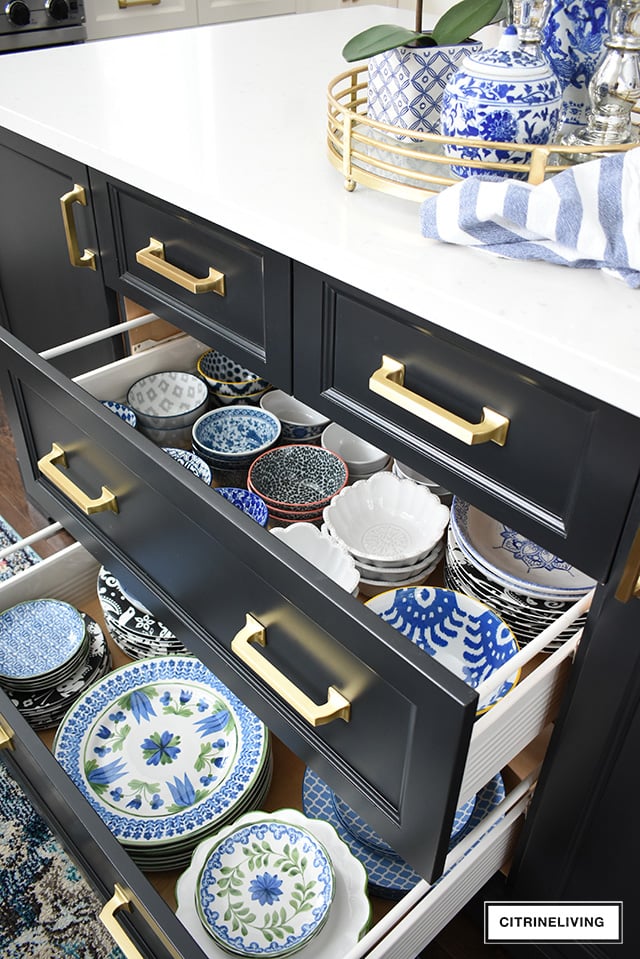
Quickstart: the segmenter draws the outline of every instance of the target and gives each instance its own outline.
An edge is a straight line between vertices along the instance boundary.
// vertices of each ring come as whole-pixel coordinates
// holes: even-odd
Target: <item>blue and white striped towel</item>
[[[420,208],[420,225],[423,236],[448,242],[477,247],[503,257],[522,259],[539,259],[571,267],[603,269],[621,278],[631,287],[640,288],[640,147],[580,164],[554,175],[537,186],[520,181],[490,175],[471,176],[424,201]]]

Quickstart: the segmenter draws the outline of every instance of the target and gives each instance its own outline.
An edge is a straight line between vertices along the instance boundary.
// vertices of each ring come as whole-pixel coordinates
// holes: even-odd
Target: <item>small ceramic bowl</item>
[[[318,569],[352,595],[357,592],[360,576],[349,553],[334,540],[330,539],[314,526],[307,523],[295,523],[284,528],[278,527],[272,528],[271,533],[284,542]]]
[[[257,457],[249,468],[248,483],[253,490],[263,497],[269,506],[287,510],[298,507],[309,508],[327,503],[346,485],[348,478],[348,468],[340,456],[319,446],[294,444],[275,448]]]
[[[321,437],[321,445],[326,449],[333,451],[342,457],[347,464],[351,478],[357,474],[372,474],[384,468],[390,459],[389,455],[346,429],[337,423],[330,423],[324,430]]]
[[[204,414],[193,424],[192,439],[195,451],[206,456],[209,463],[213,461],[219,466],[239,467],[243,465],[248,465],[251,460],[268,449],[278,440],[280,433],[280,423],[277,417],[266,411],[249,406],[229,406],[212,410]]]
[[[269,517],[269,513],[267,505],[261,497],[247,489],[232,487],[220,487],[215,490],[237,508],[238,508],[261,526],[266,527]]]
[[[464,594],[436,587],[421,586],[391,589],[368,600],[365,605],[421,649],[433,657],[472,688],[477,687],[494,673],[518,652],[518,645],[511,630],[493,610],[479,601]],[[521,670],[516,670],[496,691],[478,703],[477,714],[487,711],[508,693],[518,681]]]
[[[358,562],[387,567],[399,567],[413,565],[426,558],[442,538],[449,520],[449,509],[425,487],[408,480],[401,479],[390,472],[379,472],[346,488],[324,509],[323,517],[330,533],[340,539]]]
[[[182,427],[167,429],[158,429],[149,427],[139,424],[138,431],[147,437],[155,444],[160,447],[169,447],[174,448],[189,449],[191,445],[191,433],[192,427],[189,425]]]
[[[260,401],[261,407],[275,415],[280,421],[282,425],[282,439],[293,443],[308,442],[315,442],[319,440],[323,431],[329,422],[328,418],[281,390],[273,390],[264,395]]]
[[[150,374],[135,382],[129,389],[127,395],[127,403],[135,412],[140,425],[157,430],[177,429],[191,426],[207,407],[209,399],[206,385],[200,377],[192,373],[183,371],[164,371]]]
[[[133,409],[125,404],[120,403],[116,401],[104,400],[101,404],[104,406],[133,428],[136,428],[137,424],[137,418]]]
[[[179,464],[202,480],[205,484],[210,485],[212,477],[210,467],[198,456],[192,452],[182,449],[167,447],[163,447],[163,451],[173,458]]]
[[[246,401],[255,402],[271,386],[268,382],[255,373],[242,367],[232,359],[215,350],[207,350],[199,357],[196,367],[198,373],[206,383],[210,393],[219,403],[226,405]]]

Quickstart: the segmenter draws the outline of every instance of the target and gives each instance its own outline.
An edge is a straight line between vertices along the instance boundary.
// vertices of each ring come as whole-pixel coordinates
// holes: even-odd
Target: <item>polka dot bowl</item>
[[[248,402],[253,403],[258,402],[265,392],[270,389],[270,384],[256,373],[244,368],[232,359],[215,350],[208,350],[199,357],[196,366],[197,372],[206,384],[212,399],[221,405],[229,405]]]

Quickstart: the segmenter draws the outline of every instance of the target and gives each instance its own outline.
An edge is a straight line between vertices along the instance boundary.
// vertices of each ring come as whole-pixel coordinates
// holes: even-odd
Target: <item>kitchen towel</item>
[[[579,164],[552,176],[538,185],[492,175],[470,176],[424,201],[420,208],[420,228],[424,237],[475,247],[506,258],[544,260],[569,267],[602,269],[612,273],[634,288],[640,287],[640,149],[636,148]]]

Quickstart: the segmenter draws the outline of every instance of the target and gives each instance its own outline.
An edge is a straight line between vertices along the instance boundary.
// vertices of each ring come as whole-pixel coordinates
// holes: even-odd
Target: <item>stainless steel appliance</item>
[[[86,32],[84,10],[84,0],[0,0],[0,53],[81,42],[86,39]]]

